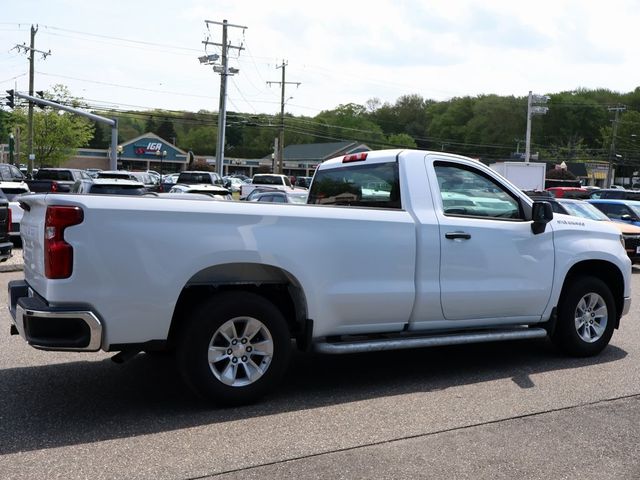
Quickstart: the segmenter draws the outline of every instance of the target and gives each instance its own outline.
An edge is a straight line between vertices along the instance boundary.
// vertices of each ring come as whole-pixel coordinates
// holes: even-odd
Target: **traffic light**
[[[36,94],[39,98],[44,99],[44,91],[36,91]],[[38,103],[37,104],[37,105],[39,108],[44,110],[46,106],[42,104]]]
[[[6,90],[6,92],[8,95],[6,96],[7,104],[11,109],[13,109],[15,105],[14,100],[15,99],[14,94],[14,90],[12,89],[10,90]]]

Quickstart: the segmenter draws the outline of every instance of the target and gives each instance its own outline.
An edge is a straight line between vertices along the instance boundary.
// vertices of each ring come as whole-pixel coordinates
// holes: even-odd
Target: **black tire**
[[[197,394],[220,405],[240,405],[254,402],[274,388],[285,373],[289,360],[291,348],[290,334],[285,319],[279,309],[263,297],[250,292],[224,292],[211,297],[194,309],[178,340],[177,351],[178,366],[185,381]],[[212,349],[212,362],[208,357]]]
[[[612,336],[616,319],[616,308],[612,293],[605,283],[594,277],[577,277],[569,280],[570,284],[566,288],[560,300],[556,329],[552,337],[552,341],[565,352],[575,357],[586,357],[598,354],[607,346]]]

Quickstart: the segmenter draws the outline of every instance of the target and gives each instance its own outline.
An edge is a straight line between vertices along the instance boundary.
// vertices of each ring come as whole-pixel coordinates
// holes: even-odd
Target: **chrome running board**
[[[547,331],[543,328],[531,328],[522,327],[518,328],[481,331],[425,336],[395,337],[362,340],[327,342],[326,341],[314,343],[313,349],[317,352],[328,354],[342,354],[417,348],[467,344],[525,339],[543,338],[547,336]]]

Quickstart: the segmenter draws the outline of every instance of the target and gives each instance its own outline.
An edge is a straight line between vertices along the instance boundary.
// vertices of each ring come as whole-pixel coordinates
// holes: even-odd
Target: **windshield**
[[[560,202],[570,215],[600,221],[606,221],[610,220],[607,216],[595,207],[589,203],[583,202],[578,203],[576,202]]]

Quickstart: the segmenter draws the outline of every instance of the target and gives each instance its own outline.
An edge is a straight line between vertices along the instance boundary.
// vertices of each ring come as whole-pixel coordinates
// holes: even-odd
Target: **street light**
[[[155,154],[160,160],[160,178],[161,184],[160,188],[162,191],[162,187],[163,167],[163,160],[165,156],[166,158],[167,152],[166,150],[156,150]]]

